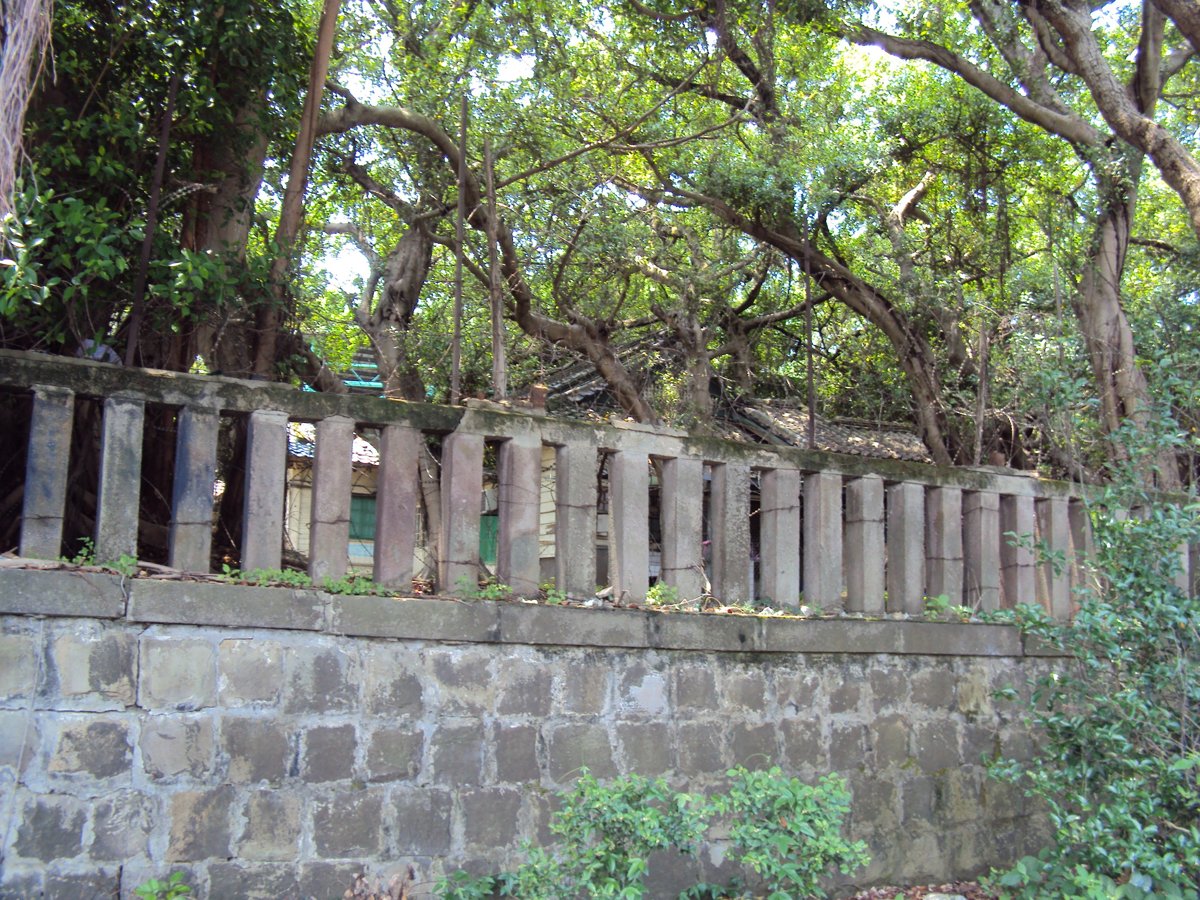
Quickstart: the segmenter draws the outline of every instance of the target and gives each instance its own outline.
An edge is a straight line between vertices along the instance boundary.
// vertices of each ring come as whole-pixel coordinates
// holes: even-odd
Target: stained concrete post
[[[1174,584],[1185,594],[1190,593],[1191,577],[1191,553],[1190,546],[1184,542],[1175,549],[1179,559],[1179,567],[1174,577]]]
[[[555,532],[556,558],[556,588],[575,600],[593,597],[596,587],[597,461],[597,447],[591,443],[573,442],[557,448],[555,462],[556,514]]]
[[[702,500],[703,496],[703,463],[701,459],[683,458],[669,458],[663,461],[663,481],[661,497],[661,525],[662,579],[677,590],[680,601],[695,599],[704,593]]]
[[[73,391],[49,386],[33,386],[33,404],[27,455],[20,542],[20,554],[24,557],[55,559],[61,554],[73,417]]]
[[[925,507],[924,486],[918,483],[902,482],[887,487],[887,608],[889,612],[902,612],[912,615],[922,614],[925,592]]]
[[[502,443],[499,452],[499,523],[497,573],[499,581],[510,586],[517,597],[534,597],[540,584],[539,533],[542,443],[537,436],[520,436]]]
[[[418,509],[420,495],[419,464],[424,449],[420,430],[393,423],[382,430],[380,440],[380,465],[377,483],[376,506],[376,533],[374,547],[373,578],[377,583],[406,592],[411,590],[412,583]]]
[[[840,609],[843,602],[843,551],[842,478],[838,473],[805,473],[803,481],[803,547],[803,591],[806,603],[815,607]]]
[[[1061,621],[1068,621],[1071,616],[1071,595],[1069,570],[1071,535],[1068,500],[1064,498],[1040,498],[1034,503],[1039,536],[1051,552],[1051,557],[1041,562],[1037,567],[1037,598],[1051,616]]]
[[[711,488],[711,577],[713,594],[727,604],[750,599],[751,544],[750,533],[750,468],[746,465],[727,463],[712,465]]]
[[[963,509],[961,489],[952,487],[932,487],[926,490],[926,539],[927,595],[932,596],[946,596],[952,605],[961,605],[963,601],[964,562],[963,557]]]
[[[847,586],[846,607],[848,611],[880,614],[884,612],[885,535],[884,524],[884,485],[881,477],[870,475],[848,481],[846,485],[846,522],[844,552],[844,564]]]
[[[760,510],[761,576],[760,597],[777,606],[797,607],[800,592],[800,562],[799,558],[800,536],[800,472],[794,469],[769,469],[761,475]]]
[[[251,413],[249,420],[246,460],[246,487],[243,520],[241,566],[243,570],[278,569],[281,565],[287,457],[287,414],[280,411],[261,410]]]
[[[1071,541],[1071,553],[1069,569],[1071,585],[1071,615],[1073,616],[1077,606],[1076,593],[1092,587],[1093,577],[1089,571],[1090,562],[1094,556],[1094,538],[1088,506],[1081,500],[1070,500],[1068,513]]]
[[[1001,495],[1000,505],[1001,555],[1001,603],[1006,608],[1012,608],[1023,602],[1036,602],[1035,558],[1031,544],[1035,531],[1034,497],[1019,495]]]
[[[964,564],[966,604],[982,611],[996,611],[1000,605],[1000,503],[998,494],[986,491],[967,493],[963,500]]]
[[[348,549],[353,468],[353,446],[355,421],[349,417],[334,416],[323,419],[317,424],[312,481],[311,528],[309,548],[309,575],[316,584],[345,576],[348,566]]]
[[[98,562],[111,562],[124,555],[136,556],[137,551],[144,413],[144,400],[117,395],[105,400],[101,444],[100,479],[95,540],[95,555]]]
[[[484,445],[484,435],[456,431],[443,440],[441,489],[442,513],[438,591],[454,596],[467,596],[477,591],[480,569],[480,526]]]
[[[210,570],[213,523],[213,493],[216,471],[220,417],[217,408],[185,407],[178,414],[175,465],[173,485],[172,516],[169,535],[169,565],[184,571],[206,573]]]
[[[625,601],[643,601],[648,587],[649,565],[648,494],[649,482],[649,457],[645,452],[623,450],[613,453],[608,460],[610,489],[609,563],[614,598]]]

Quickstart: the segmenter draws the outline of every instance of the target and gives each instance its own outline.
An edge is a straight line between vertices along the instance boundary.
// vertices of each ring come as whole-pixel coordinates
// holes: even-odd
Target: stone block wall
[[[845,881],[860,884],[968,876],[1039,846],[1040,822],[1017,792],[987,779],[980,761],[987,754],[1027,755],[1031,744],[1016,711],[996,705],[994,689],[1017,684],[1051,661],[1026,654],[1015,631],[996,626],[891,621],[762,619],[432,600],[399,600],[9,569],[0,571],[0,811],[4,825],[0,897],[128,896],[145,879],[183,870],[200,897],[339,897],[362,868],[384,877],[411,864],[427,890],[440,873],[460,867],[490,871],[519,862],[521,839],[545,840],[554,797],[584,765],[600,778],[635,771],[696,791],[718,787],[728,766],[779,766],[806,779],[835,770],[848,778],[854,794],[850,830],[869,843],[873,863]],[[656,898],[700,873],[686,861],[664,858],[653,863]],[[720,866],[720,847],[708,847],[697,865],[708,873]]]

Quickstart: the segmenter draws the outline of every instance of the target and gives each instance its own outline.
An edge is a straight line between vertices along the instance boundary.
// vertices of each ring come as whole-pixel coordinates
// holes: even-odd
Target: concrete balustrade
[[[1069,485],[991,469],[952,469],[710,439],[628,423],[578,423],[477,401],[455,408],[301,392],[283,385],[127,369],[98,363],[0,351],[0,387],[32,398],[20,548],[24,556],[54,558],[63,553],[70,451],[79,397],[104,401],[99,441],[95,550],[102,561],[137,553],[146,405],[175,412],[174,471],[166,555],[172,567],[205,572],[210,566],[221,416],[243,418],[246,430],[239,567],[248,570],[281,567],[289,421],[316,422],[308,571],[317,582],[346,574],[355,435],[379,433],[373,578],[401,593],[411,590],[423,500],[419,461],[441,442],[437,545],[438,591],[461,596],[473,593],[485,572],[479,552],[484,490],[495,493],[499,514],[496,577],[520,596],[533,596],[544,579],[575,600],[587,599],[606,583],[621,603],[644,601],[651,579],[651,549],[661,550],[659,577],[687,601],[709,591],[724,602],[766,601],[777,607],[807,605],[871,617],[889,614],[922,615],[928,595],[985,611],[1035,601],[1061,620],[1073,614],[1074,592],[1088,580],[1092,538],[1085,492]],[[1179,587],[1192,590],[1197,571],[1197,547],[1180,547]],[[607,529],[597,521],[600,491],[607,492]],[[1044,560],[1034,554],[1035,541],[1052,551]],[[553,534],[553,561],[545,560],[548,534]],[[600,568],[597,547],[607,550],[607,568]],[[484,467],[495,447],[496,471]],[[90,441],[76,434],[77,451]]]

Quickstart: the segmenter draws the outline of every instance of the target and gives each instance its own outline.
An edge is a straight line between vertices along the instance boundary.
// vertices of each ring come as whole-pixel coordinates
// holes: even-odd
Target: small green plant
[[[550,605],[561,605],[567,602],[569,598],[566,592],[557,589],[553,580],[540,585],[540,589],[543,602]]]
[[[650,606],[670,606],[675,605],[680,601],[677,588],[659,580],[647,590],[646,603]]]
[[[926,619],[936,621],[947,620],[954,621],[969,622],[974,615],[974,611],[966,606],[951,604],[949,597],[944,594],[934,596],[928,596],[924,598],[924,615]]]
[[[292,569],[255,569],[243,571],[223,564],[221,578],[231,583],[260,586],[279,586],[299,588],[309,588],[313,587],[312,579],[305,572]]]
[[[134,889],[134,894],[143,900],[172,900],[191,894],[191,887],[185,882],[185,876],[183,872],[173,872],[167,881],[151,879]]]
[[[95,564],[95,549],[94,540],[89,537],[83,537],[79,539],[79,546],[75,555],[67,560],[74,565],[86,566]]]
[[[326,580],[320,587],[326,593],[342,595],[369,596],[375,595],[390,596],[393,592],[387,588],[376,583],[367,576],[363,575],[350,574],[337,579]]]
[[[512,589],[509,585],[499,582],[495,578],[490,577],[478,583],[474,583],[468,576],[461,576],[457,581],[458,593],[465,598],[475,600],[486,600],[499,601],[511,599]]]

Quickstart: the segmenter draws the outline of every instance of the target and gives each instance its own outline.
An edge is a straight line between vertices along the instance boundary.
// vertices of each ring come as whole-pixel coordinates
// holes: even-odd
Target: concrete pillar
[[[887,486],[887,611],[901,612],[919,616],[924,611],[925,581],[925,506],[924,485],[916,483],[903,482]]]
[[[592,597],[596,589],[597,471],[597,448],[592,443],[573,443],[556,448],[555,466],[556,508],[555,539],[556,587],[572,598],[580,600]]]
[[[1191,542],[1188,546],[1189,571],[1190,577],[1188,588],[1189,596],[1196,597],[1200,591],[1200,544]]]
[[[842,478],[838,473],[805,473],[803,480],[803,592],[806,604],[816,607],[841,609],[843,601],[843,570]]]
[[[380,467],[377,480],[376,507],[376,527],[373,564],[373,581],[404,592],[411,591],[420,493],[419,466],[424,448],[421,431],[404,425],[392,424],[383,428],[380,438]]]
[[[750,469],[747,465],[727,463],[712,465],[710,522],[711,540],[711,577],[713,594],[727,604],[750,599],[751,546],[750,531]]]
[[[249,418],[246,463],[246,485],[243,518],[241,568],[245,571],[260,569],[279,569],[281,565],[287,458],[287,413],[278,411],[260,410],[252,413]]]
[[[1001,555],[1001,603],[1006,608],[1014,608],[1019,602],[1032,603],[1036,601],[1035,566],[1034,552],[1030,542],[1034,539],[1035,526],[1034,497],[1018,495],[1001,495],[1000,505]]]
[[[499,524],[497,570],[498,580],[512,588],[516,597],[532,597],[536,595],[540,584],[539,534],[542,444],[537,436],[520,436],[504,442],[499,449]]]
[[[964,533],[965,591],[967,605],[982,611],[994,611],[1000,608],[1000,503],[998,494],[987,491],[966,493],[963,501]]]
[[[101,444],[100,479],[95,540],[97,562],[112,562],[124,555],[136,556],[137,551],[144,413],[144,400],[114,395],[105,400]]]
[[[220,415],[216,408],[186,407],[178,412],[175,464],[173,484],[172,516],[169,537],[169,565],[184,571],[206,573],[210,571],[213,524],[213,493],[216,471]]]
[[[618,451],[611,455],[608,462],[609,470],[610,509],[609,543],[610,550],[609,563],[614,599],[639,602],[645,599],[649,575],[649,541],[648,512],[649,462],[647,453],[636,451]]]
[[[1068,621],[1071,617],[1070,557],[1071,533],[1069,518],[1069,507],[1067,498],[1040,498],[1034,503],[1039,537],[1050,552],[1047,558],[1037,566],[1037,599],[1051,616],[1061,621]]]
[[[32,414],[27,452],[20,544],[20,556],[56,560],[62,552],[63,523],[65,511],[73,418],[73,391],[49,386],[34,386]]]
[[[1179,566],[1174,577],[1174,583],[1185,595],[1190,592],[1191,578],[1191,553],[1189,544],[1183,543],[1176,548],[1179,562]]]
[[[311,525],[309,551],[309,575],[317,584],[345,576],[348,566],[348,551],[355,420],[346,417],[334,416],[323,419],[317,424],[312,483]]]
[[[761,580],[760,597],[777,607],[794,607],[798,605],[800,593],[800,562],[799,558],[800,536],[800,472],[794,469],[771,469],[763,472],[761,479],[760,506]]]
[[[442,515],[439,566],[439,591],[454,596],[468,596],[477,592],[480,567],[479,553],[483,455],[485,443],[483,435],[456,431],[443,439],[441,487]]]
[[[848,481],[846,485],[846,520],[844,554],[844,564],[847,586],[846,610],[878,615],[884,612],[885,569],[884,486],[881,477],[869,475]]]
[[[1094,577],[1090,571],[1090,565],[1094,555],[1094,539],[1088,506],[1081,500],[1069,500],[1068,513],[1071,544],[1071,553],[1069,563],[1069,571],[1071,591],[1071,616],[1077,611],[1080,593],[1090,591],[1094,586]]]
[[[660,513],[662,564],[662,580],[677,589],[679,600],[698,599],[704,592],[703,553],[703,463],[701,459],[681,458],[669,458],[663,461],[663,478]]]
[[[961,488],[953,487],[931,487],[926,490],[926,536],[927,596],[946,596],[952,605],[961,605],[963,601],[963,509]]]

